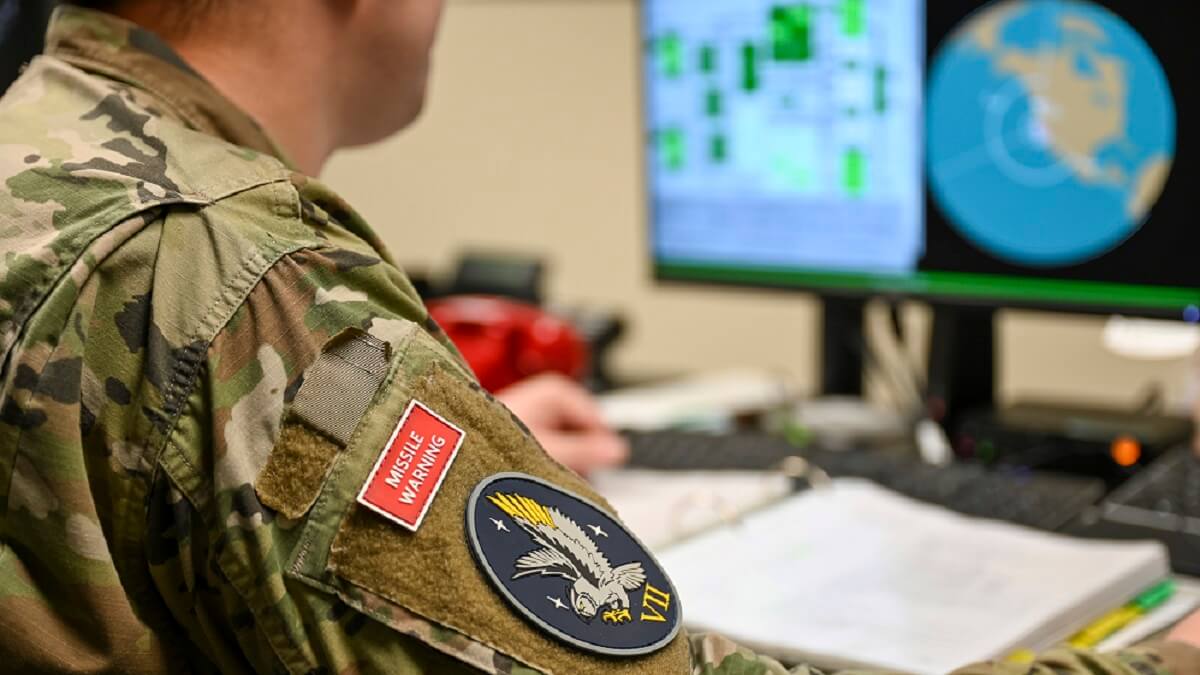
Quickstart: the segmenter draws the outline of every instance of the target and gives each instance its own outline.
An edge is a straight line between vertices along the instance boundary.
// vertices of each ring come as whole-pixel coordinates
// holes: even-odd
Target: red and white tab
[[[408,406],[358,495],[358,502],[392,521],[413,531],[417,530],[441,485],[465,438],[465,432],[434,412],[424,404],[414,399]]]

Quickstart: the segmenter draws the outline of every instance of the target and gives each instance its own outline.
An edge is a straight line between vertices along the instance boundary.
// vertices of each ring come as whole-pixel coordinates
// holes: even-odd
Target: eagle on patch
[[[547,507],[527,497],[498,492],[486,498],[506,514],[540,547],[521,556],[515,562],[514,580],[531,575],[558,576],[571,582],[568,587],[571,608],[582,621],[590,624],[602,610],[602,621],[613,625],[631,622],[629,593],[646,583],[646,576],[640,561],[613,566],[594,541],[577,523],[554,507]]]

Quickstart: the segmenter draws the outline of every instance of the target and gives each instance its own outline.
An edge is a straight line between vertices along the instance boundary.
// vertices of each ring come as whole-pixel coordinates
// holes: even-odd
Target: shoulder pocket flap
[[[317,360],[305,371],[303,381],[284,420],[279,437],[255,483],[255,490],[263,504],[292,519],[301,518],[315,502],[325,478],[379,391],[387,373],[390,352],[388,344],[360,330],[349,328],[328,341]]]

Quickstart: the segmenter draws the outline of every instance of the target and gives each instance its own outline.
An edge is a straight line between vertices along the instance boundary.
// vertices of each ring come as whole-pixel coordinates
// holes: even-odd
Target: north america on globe
[[[986,6],[963,21],[941,47],[932,63],[928,100],[929,171],[932,193],[951,221],[968,240],[996,257],[1023,265],[1058,265],[1082,262],[1107,252],[1135,233],[1160,196],[1170,171],[1175,143],[1175,109],[1167,79],[1156,56],[1134,28],[1107,9],[1083,0],[1007,0]]]

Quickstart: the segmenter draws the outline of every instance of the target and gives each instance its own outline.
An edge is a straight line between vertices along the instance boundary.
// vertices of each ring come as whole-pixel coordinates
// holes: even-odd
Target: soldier
[[[662,570],[581,479],[548,457],[519,419],[480,389],[366,222],[313,176],[335,148],[375,141],[412,122],[423,102],[428,56],[442,5],[438,0],[125,1],[62,7],[49,28],[46,48],[0,102],[0,652],[11,672],[442,673],[787,673],[781,666],[714,637],[687,637],[680,629],[680,601]],[[1174,642],[1110,655],[1057,650],[1031,666],[976,666],[963,673],[1200,673],[1195,628]]]

